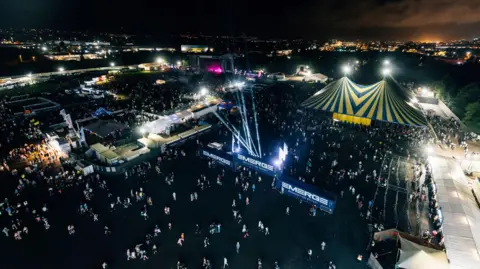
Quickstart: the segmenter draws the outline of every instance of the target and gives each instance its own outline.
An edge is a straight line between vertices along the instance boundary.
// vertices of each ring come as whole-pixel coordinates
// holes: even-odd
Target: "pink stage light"
[[[223,72],[222,68],[217,66],[212,66],[214,67],[210,67],[209,66],[208,71],[216,74],[219,74],[223,73]]]

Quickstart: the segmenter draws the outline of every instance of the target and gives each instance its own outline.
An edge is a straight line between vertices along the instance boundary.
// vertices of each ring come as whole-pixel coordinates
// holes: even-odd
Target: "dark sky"
[[[122,27],[127,31],[149,33],[177,33],[186,31],[219,34],[237,34],[244,32],[249,35],[285,37],[370,39],[381,39],[398,40],[403,39],[426,40],[447,40],[457,38],[471,38],[480,35],[480,0],[300,0],[209,0],[123,0],[117,1],[103,0],[0,0],[0,27],[14,27],[107,30],[118,30]]]

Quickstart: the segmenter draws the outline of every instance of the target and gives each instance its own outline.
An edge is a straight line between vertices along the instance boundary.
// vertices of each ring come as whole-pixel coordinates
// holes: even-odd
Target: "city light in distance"
[[[156,63],[160,64],[164,63],[164,62],[163,58],[160,58],[160,57],[156,59]]]
[[[41,47],[42,51],[47,51],[47,47],[43,46],[42,45],[42,49]]]

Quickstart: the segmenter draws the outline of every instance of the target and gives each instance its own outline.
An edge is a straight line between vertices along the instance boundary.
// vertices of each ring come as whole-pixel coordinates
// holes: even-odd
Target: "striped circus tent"
[[[422,127],[428,125],[422,112],[410,104],[411,97],[408,92],[404,90],[395,82],[391,80],[383,80],[371,85],[361,85],[357,84],[346,77],[344,77],[329,84],[324,88],[306,100],[301,105],[302,107],[325,111],[333,113],[333,117],[337,120],[366,125],[370,125],[372,120],[389,122],[412,126],[418,126]]]

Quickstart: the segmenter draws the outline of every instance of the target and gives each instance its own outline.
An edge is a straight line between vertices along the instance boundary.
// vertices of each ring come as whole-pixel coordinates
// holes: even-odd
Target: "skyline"
[[[9,1],[0,2],[0,28],[49,28],[71,30],[109,31],[144,34],[177,34],[187,32],[201,32],[207,34],[238,35],[243,34],[264,37],[307,38],[311,39],[390,40],[434,40],[445,41],[457,39],[470,39],[480,35],[480,16],[475,15],[480,12],[480,2],[473,0],[366,0],[362,1],[348,0],[329,0],[318,2],[309,0],[297,5],[284,5],[272,0],[257,2],[249,0],[239,3],[231,1],[218,4],[213,2],[186,0],[182,2],[173,2],[161,3],[151,0],[143,0],[133,5],[110,1],[97,2],[92,0],[74,1],[48,0],[41,1],[29,0]]]

